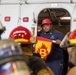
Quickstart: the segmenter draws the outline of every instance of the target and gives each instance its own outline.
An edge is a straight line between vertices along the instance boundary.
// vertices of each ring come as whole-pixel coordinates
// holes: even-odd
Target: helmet
[[[75,59],[76,55],[76,28],[75,30],[66,34],[62,41],[60,45],[61,48],[65,48],[64,51],[65,49],[68,51],[69,57],[69,62],[73,63],[72,64],[76,65],[76,57]],[[66,49],[66,48],[67,48],[68,49]]]
[[[0,40],[0,75],[30,75],[29,69],[25,62],[25,58],[24,60],[25,54],[24,56],[20,47],[14,40],[10,39],[2,39],[4,40]]]
[[[70,33],[69,38],[70,45],[71,44],[76,44],[76,28],[74,31]]]
[[[52,24],[52,21],[51,23],[50,19],[47,18],[42,21],[42,25],[47,24]]]
[[[29,30],[26,28],[22,26],[19,26],[17,27],[13,30],[12,31],[10,34],[9,38],[11,38],[15,40],[15,41],[21,45],[21,48],[24,53],[24,54],[29,55],[33,56],[31,55],[33,55],[32,50],[32,46],[34,42],[32,41],[35,39],[33,39],[31,34]]]
[[[69,47],[67,48],[69,56],[69,60],[72,64],[76,65],[76,57],[75,59],[76,55],[76,29],[70,33],[68,38],[69,42]]]
[[[15,30],[14,28],[10,34],[9,38],[15,39],[16,42],[21,43],[27,43],[25,42],[30,43],[31,37],[32,36],[30,31],[26,28],[22,26],[19,26],[15,28]]]

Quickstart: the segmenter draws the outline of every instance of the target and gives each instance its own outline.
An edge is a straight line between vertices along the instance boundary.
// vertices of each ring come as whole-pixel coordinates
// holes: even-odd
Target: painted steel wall
[[[6,28],[6,31],[2,34],[2,38],[8,38],[11,31],[12,30],[16,27],[20,25],[21,25],[27,28],[31,31],[33,30],[31,29],[33,26],[34,24],[35,29],[37,29],[37,27],[33,21],[34,20],[33,17],[33,12],[36,10],[34,9],[38,7],[38,5],[25,5],[27,4],[23,5],[25,4],[21,5],[19,4],[15,4],[9,5],[11,4],[4,4],[6,5],[1,5],[0,8],[0,19],[2,23]],[[10,21],[5,21],[5,17],[10,17]],[[23,22],[23,18],[28,18],[28,22]],[[37,30],[35,30],[35,36],[37,31]],[[20,6],[21,6],[22,7],[20,7]],[[20,9],[21,8],[21,11]]]
[[[48,3],[50,4],[46,3],[41,4],[42,3],[36,4],[27,4],[21,3],[25,1],[23,0],[21,0],[21,2],[20,4],[19,2],[20,0],[12,0],[14,1],[8,0],[1,0],[4,1],[0,3],[2,3],[0,6],[0,19],[2,23],[6,28],[6,31],[2,34],[2,38],[8,38],[11,31],[11,30],[20,25],[25,26],[27,28],[31,31],[32,31],[31,28],[34,27],[35,29],[35,37],[37,34],[37,26],[38,16],[41,11],[46,8],[62,8],[68,11],[71,17],[71,21],[70,28],[71,31],[76,28],[76,16],[75,18],[76,12],[76,5],[75,4],[65,3],[56,3],[58,2],[54,3]],[[30,3],[30,2],[35,1],[33,2],[42,1],[42,2],[45,1],[46,2],[47,0],[26,0],[26,1]],[[11,17],[10,18],[10,21],[9,22],[5,22],[4,18],[7,16]],[[29,21],[28,19],[28,22],[23,22],[23,18],[26,17],[28,17]],[[33,22],[35,18],[36,22],[36,23]],[[49,0],[47,1],[52,1],[54,0]],[[71,0],[66,0],[68,2]],[[8,2],[11,2],[9,5]],[[65,0],[61,0],[59,1],[63,1]],[[55,0],[58,1],[60,0]],[[4,3],[5,2],[7,3]],[[16,3],[13,3],[14,2]],[[11,4],[12,3],[14,4]]]

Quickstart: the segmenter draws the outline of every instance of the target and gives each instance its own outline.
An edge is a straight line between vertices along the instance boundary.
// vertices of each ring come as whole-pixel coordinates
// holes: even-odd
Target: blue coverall
[[[63,75],[63,67],[64,63],[63,50],[60,48],[58,44],[53,43],[53,47],[51,52],[48,56],[46,62],[47,65],[52,69],[55,74],[56,75]],[[64,37],[64,35],[60,32],[56,30],[52,30],[52,31],[45,33],[46,32],[42,32],[40,36],[45,38],[53,40],[58,40],[56,39],[62,40]]]

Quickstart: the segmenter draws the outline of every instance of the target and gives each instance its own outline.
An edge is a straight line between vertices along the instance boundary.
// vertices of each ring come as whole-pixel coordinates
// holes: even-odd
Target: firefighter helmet
[[[32,36],[30,31],[26,28],[22,26],[19,26],[17,27],[13,30],[12,31],[9,37],[10,38],[14,39],[15,41],[21,45],[22,51],[25,53],[23,54],[29,55],[33,55],[32,50],[32,46],[34,42],[33,43],[34,38]]]
[[[66,49],[68,51],[68,54],[69,54],[69,60],[72,64],[76,65],[76,58],[75,57],[76,57],[76,29],[73,31],[66,34],[60,45],[61,48],[64,48],[64,50]],[[67,49],[66,48],[67,48]]]
[[[70,44],[74,44],[75,46],[76,42],[76,29],[72,32],[71,32],[69,36],[69,40]]]
[[[15,39],[16,42],[21,43],[30,43],[32,39],[31,38],[32,36],[30,31],[26,28],[22,26],[19,26],[15,28],[15,30],[14,28],[10,34],[9,38]]]
[[[15,75],[13,74],[20,75],[30,75],[29,69],[27,65],[26,64],[25,59],[23,59],[25,55],[24,56],[20,47],[14,40],[10,39],[2,39],[4,40],[0,40],[0,75]]]
[[[47,24],[52,24],[52,21],[51,23],[50,19],[47,18],[42,21],[42,25]]]

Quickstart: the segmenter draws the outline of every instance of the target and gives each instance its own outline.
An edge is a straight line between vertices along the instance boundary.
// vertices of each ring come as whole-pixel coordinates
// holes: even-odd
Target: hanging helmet
[[[15,30],[14,28],[10,34],[9,38],[15,39],[16,42],[21,43],[31,43],[29,42],[33,39],[31,39],[32,36],[30,31],[26,28],[22,26],[19,26],[15,28]]]
[[[47,24],[52,24],[52,21],[51,23],[50,19],[47,18],[42,21],[42,25]]]
[[[25,62],[25,59],[23,58],[26,58],[25,54],[24,56],[20,47],[14,40],[10,39],[3,39],[5,40],[0,40],[0,75],[30,75],[29,69]]]
[[[70,33],[69,37],[69,41],[71,45],[72,44],[76,45],[76,28],[74,31]]]

